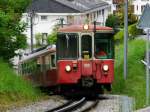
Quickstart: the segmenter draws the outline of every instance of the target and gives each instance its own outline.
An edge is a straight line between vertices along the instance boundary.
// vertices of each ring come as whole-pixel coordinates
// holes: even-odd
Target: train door
[[[81,53],[82,59],[88,59],[92,58],[92,36],[90,35],[84,34],[86,35],[82,35],[81,40]]]
[[[82,67],[82,71],[81,75],[85,78],[91,76],[92,74],[92,65],[93,51],[93,37],[92,39],[93,35],[91,34],[82,34],[81,37],[81,56],[82,62],[81,60]]]
[[[49,60],[50,64],[49,62],[50,68],[51,69],[47,70],[47,75],[46,79],[47,81],[47,85],[50,86],[55,85],[57,83],[57,79],[56,66],[56,53],[53,53],[49,54]]]

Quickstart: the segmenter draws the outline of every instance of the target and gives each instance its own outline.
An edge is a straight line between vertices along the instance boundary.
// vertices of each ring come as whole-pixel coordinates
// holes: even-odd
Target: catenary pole
[[[125,7],[124,8],[124,79],[128,78],[127,77],[127,71],[128,73],[127,66],[127,50],[128,46],[127,41],[128,43],[128,0],[124,0]]]

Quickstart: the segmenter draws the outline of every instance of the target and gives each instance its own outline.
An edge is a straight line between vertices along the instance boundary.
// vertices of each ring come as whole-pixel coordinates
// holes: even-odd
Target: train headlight
[[[103,65],[103,71],[107,72],[109,69],[108,65]]]
[[[68,64],[65,68],[66,71],[69,72],[71,71],[71,66],[69,65]]]

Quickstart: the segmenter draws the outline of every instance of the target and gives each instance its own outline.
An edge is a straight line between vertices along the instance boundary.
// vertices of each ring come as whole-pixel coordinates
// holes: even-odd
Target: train
[[[32,81],[34,85],[38,86],[49,87],[54,87],[58,89],[56,90],[62,91],[66,90],[67,91],[83,90],[84,91],[86,90],[94,92],[101,93],[105,90],[107,91],[111,91],[112,83],[114,79],[114,38],[113,40],[114,31],[112,28],[103,26],[84,24],[86,25],[73,25],[65,26],[59,29],[57,33],[57,38],[56,47],[49,46],[44,49],[31,54],[19,62],[19,73],[27,79]]]

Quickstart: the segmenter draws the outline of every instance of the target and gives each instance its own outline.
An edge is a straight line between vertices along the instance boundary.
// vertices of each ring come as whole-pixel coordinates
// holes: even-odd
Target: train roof
[[[64,26],[64,27],[59,29],[58,32],[93,32],[94,30],[94,25],[87,25],[89,26],[88,30],[86,30],[82,27],[84,27],[84,25],[70,25],[68,26]],[[101,26],[96,25],[96,32],[111,32],[109,33],[113,32],[113,29],[111,27]]]
[[[32,59],[42,56],[46,55],[50,53],[55,53],[56,52],[56,48],[54,47],[49,48],[51,47],[47,47],[46,49],[39,51],[29,55],[29,56],[24,57],[21,61],[20,59],[20,63],[27,61],[31,59]]]

